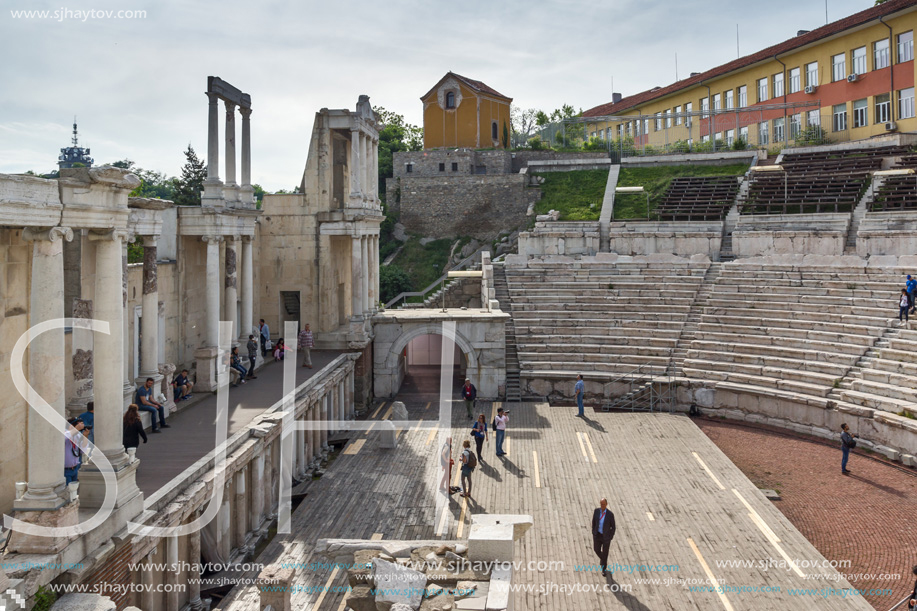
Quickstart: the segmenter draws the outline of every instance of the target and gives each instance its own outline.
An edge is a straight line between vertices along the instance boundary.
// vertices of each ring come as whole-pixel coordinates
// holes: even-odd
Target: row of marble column
[[[357,126],[351,129],[351,170],[350,174],[351,186],[351,195],[355,198],[358,194],[362,194],[362,199],[374,201],[377,199],[378,187],[378,138],[363,132]],[[352,171],[357,167],[358,171]]]
[[[215,540],[226,558],[231,559],[246,555],[258,539],[254,535],[262,531],[275,516],[280,494],[274,476],[279,467],[281,439],[277,438],[254,455],[246,468],[240,469],[226,480],[222,505],[215,519]],[[313,398],[298,419],[325,420],[334,423],[354,418],[354,372],[352,366],[348,372],[336,380],[325,382],[325,393]],[[316,469],[329,450],[328,437],[336,432],[332,425],[331,430],[297,432],[293,468],[297,478],[305,476],[310,469]],[[197,531],[187,535],[188,589],[188,605],[191,610],[203,609],[200,593],[201,533]],[[154,586],[144,590],[141,596],[141,609],[156,608],[159,595],[165,597],[160,607],[168,611],[176,611],[180,608],[178,590],[160,595]],[[156,548],[151,549],[143,562],[152,567],[161,562],[179,564],[179,540],[175,536],[164,540],[164,559],[159,561],[155,558]],[[152,568],[142,571],[141,580],[143,584],[167,583],[178,584],[178,574],[173,572],[157,572]],[[203,507],[192,513],[187,520],[192,521],[200,516]]]
[[[298,419],[315,423],[323,421],[331,424],[327,427],[310,430],[297,430],[295,436],[295,447],[293,467],[294,475],[297,479],[304,479],[309,472],[318,468],[327,457],[330,449],[327,439],[341,429],[335,427],[338,423],[353,419],[355,415],[353,397],[354,375],[352,369],[347,375],[340,379],[326,383],[326,392],[319,397],[308,399],[306,408]]]
[[[96,372],[124,372],[125,352],[125,321],[124,252],[129,234],[126,230],[116,229],[101,232],[91,231],[87,237],[95,249],[94,298],[92,318],[108,325],[92,331],[94,368]],[[28,419],[28,485],[25,494],[14,503],[18,510],[54,510],[69,502],[63,477],[64,444],[54,426],[31,409]],[[64,318],[63,240],[71,241],[74,232],[67,227],[25,228],[22,238],[33,243],[30,290],[30,326],[34,328],[42,323]],[[38,334],[29,345],[29,382],[33,390],[29,398],[31,405],[38,405],[41,396],[58,416],[65,418],[65,347],[63,326]],[[129,463],[122,441],[122,420],[125,380],[117,375],[95,375],[93,382],[96,419],[93,438],[97,447],[108,459],[117,473]],[[81,474],[81,479],[102,480],[94,465],[88,465]],[[98,506],[102,498],[89,498],[83,505]]]
[[[221,319],[233,322],[232,338],[238,338],[239,343],[245,344],[253,328],[253,257],[251,236],[234,236],[208,235],[201,238],[206,244],[206,326],[205,342],[208,347],[217,347],[219,343],[219,324]],[[220,244],[226,240],[225,255],[225,271],[222,284],[220,273]],[[237,309],[237,304],[241,298],[241,315]],[[241,272],[237,272],[238,262],[241,257]],[[221,292],[223,297],[221,310]],[[225,290],[221,291],[221,283]]]
[[[367,317],[378,311],[379,294],[379,235],[368,234],[352,237],[351,271],[352,279],[352,310],[354,318]]]
[[[235,111],[237,104],[224,100],[226,114],[224,139],[226,151],[225,168],[226,177],[223,186],[223,197],[228,201],[236,201],[241,200],[246,203],[253,203],[253,189],[251,185],[251,161],[250,122],[251,108],[239,106],[239,111],[242,117],[241,142],[241,188],[236,182]],[[218,94],[208,92],[209,102],[208,131],[208,182],[219,182],[219,127]]]

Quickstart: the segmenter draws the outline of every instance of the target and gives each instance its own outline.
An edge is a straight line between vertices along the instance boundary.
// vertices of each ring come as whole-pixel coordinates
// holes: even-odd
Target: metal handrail
[[[448,275],[448,271],[457,271],[462,269],[468,265],[468,264],[487,247],[486,245],[479,248],[466,258],[461,261],[432,283],[420,292],[403,292],[385,304],[383,305],[386,309],[390,308],[401,300],[405,300],[409,297],[423,297],[432,290],[440,286],[446,279]]]
[[[906,603],[911,597],[910,593],[909,595],[908,595],[888,610],[889,611],[895,611],[900,608],[902,604]]]
[[[628,388],[626,393],[608,403],[604,404],[601,408],[606,410],[616,405],[618,401],[626,397],[629,397],[622,405],[629,404],[632,412],[635,408],[636,402],[645,390],[649,390],[651,411],[654,405],[653,396],[657,391],[653,388],[654,378],[661,378],[667,381],[667,390],[662,395],[668,400],[670,412],[672,408],[672,383],[674,379],[674,374],[670,373],[668,368],[661,374],[653,372],[648,374],[637,375],[643,370],[655,366],[649,363],[645,363],[624,374],[612,380],[611,383],[626,383]],[[638,382],[642,383],[645,387],[635,388]]]

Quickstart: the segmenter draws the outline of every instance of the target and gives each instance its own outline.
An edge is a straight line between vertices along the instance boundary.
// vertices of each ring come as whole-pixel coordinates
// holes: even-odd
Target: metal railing
[[[443,286],[448,275],[448,271],[458,271],[464,269],[472,263],[476,257],[479,257],[481,252],[490,247],[486,245],[479,248],[470,255],[448,270],[447,273],[438,278],[420,292],[403,292],[388,302],[383,306],[387,309],[391,308],[396,304],[411,297],[425,297],[428,293],[437,288]]]
[[[909,595],[908,595],[888,610],[889,611],[895,611],[903,607],[901,606],[906,603],[911,597],[910,593]]]
[[[675,409],[675,403],[674,374],[669,372],[668,367],[661,373],[656,373],[652,368],[659,367],[651,364],[643,364],[611,381],[611,383],[626,384],[627,392],[608,403],[602,405],[602,411],[620,410],[641,411],[667,411],[671,414]]]

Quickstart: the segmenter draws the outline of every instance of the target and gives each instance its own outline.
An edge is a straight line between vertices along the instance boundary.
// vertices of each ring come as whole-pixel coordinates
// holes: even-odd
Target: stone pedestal
[[[136,471],[141,461],[137,460],[132,463],[128,460],[125,452],[125,464],[115,470],[116,492],[115,508],[136,507],[136,513],[127,510],[127,514],[133,516],[139,514],[142,509],[143,496],[135,482]],[[83,466],[80,471],[79,499],[84,507],[97,508],[101,506],[105,496],[106,488],[102,473],[91,460],[90,463]]]
[[[9,545],[9,552],[24,554],[55,554],[59,553],[78,537],[49,537],[29,535],[13,530]],[[13,517],[27,523],[45,527],[58,527],[75,526],[79,521],[78,515],[80,503],[79,499],[53,511],[15,511]]]
[[[217,347],[206,347],[195,350],[196,370],[195,391],[208,392],[215,392],[218,386],[217,381],[219,350]]]
[[[291,596],[291,587],[294,576],[293,569],[279,567],[275,565],[269,565],[259,574],[257,582],[260,593],[260,608],[265,609],[269,607],[277,611],[292,611]]]

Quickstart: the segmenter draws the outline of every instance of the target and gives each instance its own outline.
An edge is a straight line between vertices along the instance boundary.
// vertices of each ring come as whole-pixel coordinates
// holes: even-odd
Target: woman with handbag
[[[480,462],[483,462],[482,452],[483,444],[487,438],[487,426],[485,416],[482,412],[478,418],[471,433],[475,440],[477,457]]]

